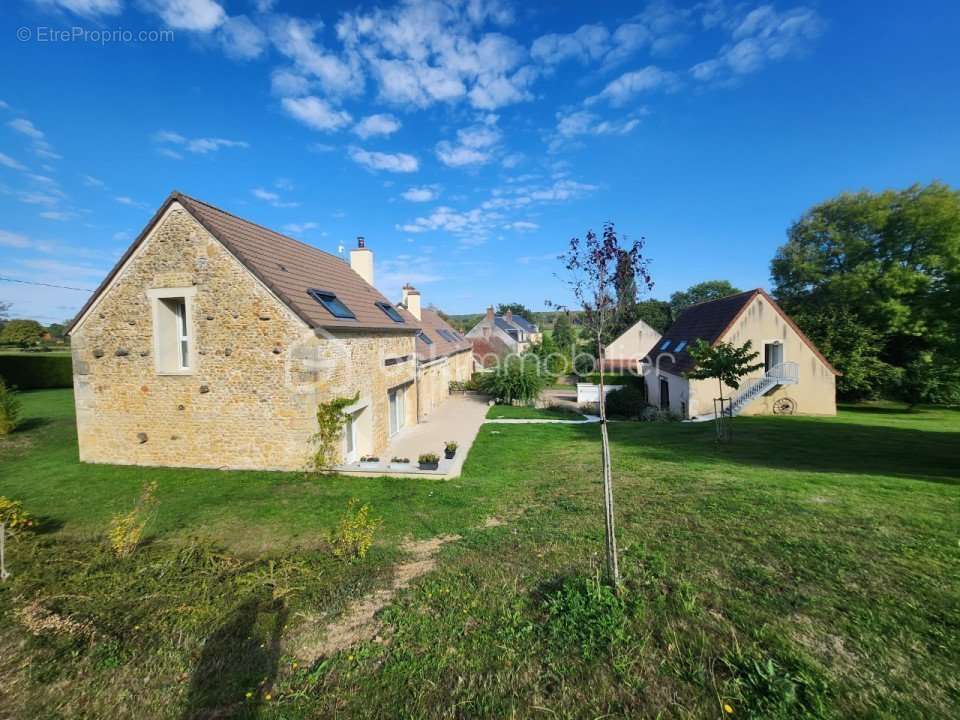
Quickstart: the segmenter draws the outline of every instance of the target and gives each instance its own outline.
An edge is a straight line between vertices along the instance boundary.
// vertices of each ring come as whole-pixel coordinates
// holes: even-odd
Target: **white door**
[[[350,463],[355,462],[358,456],[357,445],[357,431],[358,417],[359,413],[348,415],[344,428],[345,448],[345,462]]]

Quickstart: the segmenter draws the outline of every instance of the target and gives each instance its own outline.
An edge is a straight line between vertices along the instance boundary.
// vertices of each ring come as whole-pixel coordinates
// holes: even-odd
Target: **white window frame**
[[[193,329],[193,305],[197,287],[182,288],[160,288],[147,290],[147,296],[151,303],[153,327],[152,327],[154,364],[157,375],[191,375],[195,372],[197,358],[195,336]],[[177,367],[166,366],[161,362],[164,355],[162,351],[162,342],[164,341],[159,330],[161,321],[161,308],[163,300],[182,300],[184,316],[177,312],[176,335],[175,333]],[[185,341],[187,346],[187,361],[184,365],[182,346]],[[172,338],[165,338],[168,342]]]

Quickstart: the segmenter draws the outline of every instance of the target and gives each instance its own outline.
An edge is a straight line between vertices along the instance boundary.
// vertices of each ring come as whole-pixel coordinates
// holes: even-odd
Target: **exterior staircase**
[[[733,398],[731,404],[731,415],[736,417],[749,403],[778,386],[795,384],[799,383],[799,374],[797,362],[786,362],[770,367],[761,377],[748,379]]]

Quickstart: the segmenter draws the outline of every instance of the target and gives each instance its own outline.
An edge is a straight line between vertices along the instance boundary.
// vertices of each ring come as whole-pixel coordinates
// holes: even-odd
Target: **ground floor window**
[[[357,431],[359,416],[361,411],[352,414],[348,414],[346,420],[344,427],[345,455],[345,462],[349,463],[357,460],[358,452],[358,442]]]
[[[669,384],[666,378],[660,378],[660,409],[668,412],[670,408],[669,389]]]
[[[404,427],[406,414],[405,407],[405,386],[401,386],[390,390],[388,394],[389,400],[389,430],[391,436],[397,433]]]

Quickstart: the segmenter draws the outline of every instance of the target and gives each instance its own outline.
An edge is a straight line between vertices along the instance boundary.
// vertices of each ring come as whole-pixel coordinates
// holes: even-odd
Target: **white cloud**
[[[676,87],[677,83],[675,75],[656,66],[648,66],[638,70],[625,73],[611,82],[598,94],[588,98],[585,102],[589,106],[605,100],[615,107],[624,105],[642,92],[663,88],[670,89]]]
[[[364,87],[364,80],[359,57],[354,53],[346,53],[342,59],[316,43],[313,39],[323,26],[322,22],[312,22],[290,17],[275,18],[270,30],[270,38],[278,51],[293,61],[299,75],[313,77],[328,94],[335,96],[361,93]]]
[[[344,47],[346,56],[359,58],[377,83],[381,100],[398,105],[424,108],[437,103],[453,103],[465,100],[477,109],[491,109],[531,98],[528,87],[536,76],[535,68],[522,65],[527,56],[525,49],[513,39],[497,32],[479,32],[485,22],[502,22],[511,14],[508,9],[491,10],[492,5],[474,0],[467,3],[444,3],[425,0],[410,0],[388,9],[378,8],[369,13],[346,13],[336,25],[337,35]]]
[[[527,231],[531,231],[539,229],[540,226],[536,223],[528,221],[515,221],[504,225],[503,228],[508,230]]]
[[[90,187],[104,187],[105,183],[101,180],[97,178],[90,175],[83,175],[82,178],[84,185]]]
[[[400,121],[391,114],[375,114],[366,117],[359,121],[353,128],[353,132],[362,138],[366,139],[372,136],[387,136],[395,132],[400,129],[401,125]]]
[[[23,171],[23,170],[27,170],[25,166],[4,153],[0,153],[0,164],[11,169]]]
[[[40,217],[48,220],[61,221],[67,221],[77,217],[77,213],[70,211],[45,211],[40,213]]]
[[[438,142],[435,149],[438,159],[444,164],[450,167],[460,167],[485,164],[493,158],[493,149],[500,141],[502,134],[494,124],[496,120],[495,115],[491,122],[471,126],[458,130],[456,144],[446,140]]]
[[[439,194],[435,186],[423,186],[421,187],[411,187],[400,195],[409,202],[429,202],[435,200]]]
[[[198,32],[209,32],[221,26],[226,21],[227,16],[222,6],[213,0],[145,0],[147,7],[158,15],[170,28]]]
[[[416,172],[420,166],[417,157],[404,153],[387,153],[370,151],[357,147],[350,147],[348,151],[349,157],[355,162],[373,170],[383,170],[391,172],[403,173]]]
[[[59,203],[60,198],[46,192],[22,192],[18,194],[19,200],[25,204],[53,206]]]
[[[537,38],[532,44],[530,53],[535,60],[550,65],[558,64],[567,60],[576,60],[582,63],[600,59],[608,49],[609,32],[602,24],[582,25],[576,32],[568,34],[549,34]]]
[[[288,208],[299,207],[301,203],[290,201],[284,201],[278,193],[267,190],[261,187],[258,187],[251,190],[252,194],[259,199],[269,203],[274,207],[279,208]]]
[[[548,149],[553,153],[571,142],[582,136],[625,135],[633,131],[641,122],[634,112],[624,118],[604,120],[596,113],[586,110],[576,110],[571,112],[560,112],[556,113],[557,124],[555,132],[548,144]],[[639,114],[645,114],[644,110]]]
[[[117,203],[124,205],[138,208],[143,209],[147,209],[147,204],[137,201],[133,199],[128,196],[115,196],[114,199]]]
[[[276,95],[282,97],[297,97],[309,94],[311,84],[309,79],[301,74],[289,69],[275,69],[271,76],[271,91]]]
[[[33,242],[25,236],[20,234],[0,229],[0,246],[21,249],[25,249],[33,247]]]
[[[25,118],[18,118],[7,122],[8,126],[18,132],[38,141],[44,139],[44,133],[34,126],[32,122]]]
[[[307,231],[318,228],[318,224],[314,222],[305,222],[301,223],[289,223],[283,226],[284,231],[291,234],[302,234]]]
[[[326,101],[315,96],[296,98],[288,97],[283,99],[282,104],[287,113],[299,121],[316,130],[325,131],[335,131],[351,123],[353,119],[348,112],[335,109]]]
[[[132,235],[128,232],[124,231],[119,231],[114,233],[111,240],[118,242],[124,242],[128,241],[132,239]]]
[[[47,7],[64,9],[85,17],[94,17],[98,15],[116,15],[122,13],[123,5],[121,0],[34,0],[38,5]]]
[[[736,76],[757,72],[769,62],[780,60],[804,52],[811,41],[817,38],[823,31],[825,24],[821,17],[811,8],[797,7],[780,13],[769,5],[763,5],[752,10],[742,17],[731,22],[731,42],[723,47],[717,57],[698,63],[691,67],[690,74],[700,82],[727,81]]]
[[[219,39],[227,56],[234,59],[247,60],[259,57],[267,47],[268,41],[266,34],[247,17],[243,15],[227,18],[223,23],[219,32]]]
[[[223,148],[238,148],[245,149],[250,147],[247,142],[214,137],[202,138],[188,138],[174,131],[160,130],[153,134],[154,142],[163,145],[175,145],[194,154],[206,154],[217,151]],[[182,159],[182,154],[167,147],[162,147],[158,152],[174,159]]]

